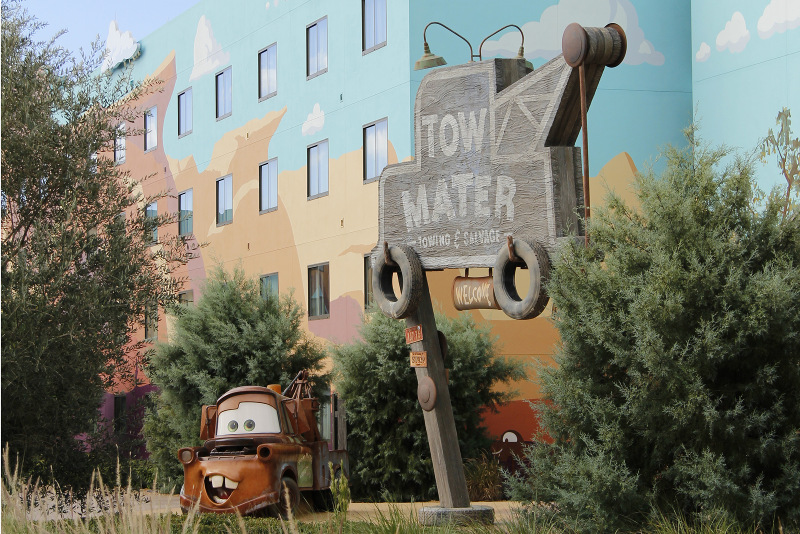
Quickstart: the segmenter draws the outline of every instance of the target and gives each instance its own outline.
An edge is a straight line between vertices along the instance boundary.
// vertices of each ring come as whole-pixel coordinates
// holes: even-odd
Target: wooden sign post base
[[[441,506],[420,508],[419,519],[423,525],[436,525],[451,522],[477,521],[491,524],[494,520],[494,509],[485,506],[471,507],[465,479],[463,464],[456,431],[444,364],[427,281],[427,275],[423,273],[423,284],[421,297],[416,311],[406,318],[406,327],[411,328],[422,327],[422,340],[411,343],[410,348],[413,352],[425,352],[427,356],[427,367],[415,367],[420,392],[427,392],[423,403],[424,417],[439,498]],[[431,393],[434,400],[430,403]]]

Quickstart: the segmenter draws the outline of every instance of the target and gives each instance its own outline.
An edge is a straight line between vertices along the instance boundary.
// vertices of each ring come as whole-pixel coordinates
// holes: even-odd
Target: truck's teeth
[[[223,487],[224,483],[225,477],[221,475],[215,475],[210,477],[211,484],[213,488],[218,488]]]
[[[236,489],[238,486],[238,482],[231,480],[226,477],[225,480],[225,487],[232,490]]]

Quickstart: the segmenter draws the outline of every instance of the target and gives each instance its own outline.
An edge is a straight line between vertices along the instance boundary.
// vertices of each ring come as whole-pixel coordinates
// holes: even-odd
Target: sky
[[[104,0],[73,0],[65,2],[54,0],[22,0],[22,5],[27,8],[29,13],[48,25],[38,36],[43,40],[50,37],[63,28],[68,31],[56,43],[74,52],[83,47],[86,51],[98,35],[103,42],[107,40],[111,20],[117,20],[119,32],[130,31],[135,41],[142,39],[198,2],[198,0]]]

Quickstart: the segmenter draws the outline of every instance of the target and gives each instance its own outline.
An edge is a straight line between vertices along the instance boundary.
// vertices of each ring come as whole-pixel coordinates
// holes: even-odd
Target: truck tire
[[[279,502],[272,506],[275,513],[285,520],[288,519],[289,515],[294,515],[299,502],[300,494],[299,488],[295,480],[290,477],[283,477],[281,480],[279,495],[280,495]]]
[[[502,310],[510,317],[514,319],[529,319],[538,316],[545,308],[549,299],[543,286],[549,278],[550,261],[547,252],[542,246],[535,242],[530,243],[522,240],[515,240],[514,247],[516,256],[522,260],[527,267],[529,273],[530,281],[528,292],[524,297],[520,297],[515,286],[515,270],[522,264],[510,261],[508,246],[503,246],[497,255],[493,273],[493,282],[496,301]]]
[[[390,318],[399,319],[407,317],[415,312],[422,294],[424,283],[424,272],[419,258],[413,249],[405,245],[393,245],[388,247],[389,256],[398,266],[389,266],[382,252],[377,253],[372,276],[373,290],[375,300],[382,312]],[[392,286],[393,273],[398,273],[402,293],[397,297]]]

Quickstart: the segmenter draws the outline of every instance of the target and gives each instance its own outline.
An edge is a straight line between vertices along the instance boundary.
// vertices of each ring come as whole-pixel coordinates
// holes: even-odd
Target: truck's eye
[[[228,424],[228,430],[231,432],[235,432],[238,428],[238,422],[235,420],[231,420]]]
[[[251,419],[249,419],[245,421],[243,426],[244,430],[248,431],[252,431],[255,427],[255,422]]]

